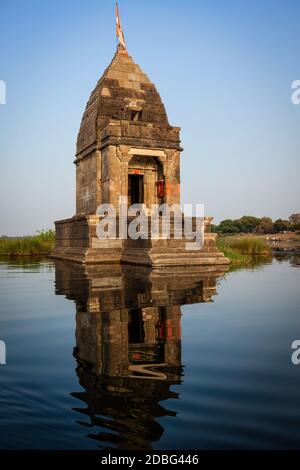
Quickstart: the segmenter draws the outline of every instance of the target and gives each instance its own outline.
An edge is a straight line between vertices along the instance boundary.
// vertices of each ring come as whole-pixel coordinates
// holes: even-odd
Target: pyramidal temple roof
[[[77,155],[92,145],[97,141],[98,130],[104,126],[108,120],[123,120],[131,122],[135,124],[147,123],[164,128],[169,127],[168,119],[165,108],[157,91],[155,86],[141,69],[127,53],[118,49],[111,63],[107,68],[94,89],[87,104],[82,120],[77,142]]]

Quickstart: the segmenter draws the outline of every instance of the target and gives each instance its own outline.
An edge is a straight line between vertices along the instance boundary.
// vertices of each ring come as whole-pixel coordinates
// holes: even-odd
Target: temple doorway
[[[128,200],[129,206],[136,204],[145,204],[149,210],[153,204],[160,204],[164,203],[165,179],[164,181],[163,167],[158,159],[154,157],[142,156],[134,156],[129,163],[128,168]]]
[[[136,204],[143,204],[144,202],[144,176],[142,175],[133,174],[128,176],[128,196],[129,206]]]

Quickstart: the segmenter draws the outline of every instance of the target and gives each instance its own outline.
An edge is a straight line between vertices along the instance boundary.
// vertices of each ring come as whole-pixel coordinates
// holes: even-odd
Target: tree
[[[300,213],[295,213],[297,214],[292,214],[289,218],[289,220],[290,224],[295,225],[300,225]]]
[[[289,221],[287,220],[277,219],[274,223],[274,231],[277,233],[286,231],[290,230],[290,228],[291,226]]]
[[[258,231],[265,234],[269,233],[273,233],[274,229],[274,224],[271,218],[267,217],[263,217],[260,222],[259,226],[258,227]]]
[[[248,233],[252,233],[256,232],[259,226],[261,219],[251,216],[244,216],[239,220],[240,224],[242,233],[243,232]]]
[[[236,221],[229,219],[225,219],[227,220],[223,220],[216,229],[218,232],[225,233],[239,233],[240,231],[240,229]]]

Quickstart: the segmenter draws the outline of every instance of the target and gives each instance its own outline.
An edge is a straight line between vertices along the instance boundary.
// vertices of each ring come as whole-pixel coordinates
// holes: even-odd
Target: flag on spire
[[[120,16],[119,14],[118,1],[116,1],[116,35],[118,40],[118,44],[121,45],[122,49],[127,52],[127,49],[124,35],[123,30],[121,24]]]

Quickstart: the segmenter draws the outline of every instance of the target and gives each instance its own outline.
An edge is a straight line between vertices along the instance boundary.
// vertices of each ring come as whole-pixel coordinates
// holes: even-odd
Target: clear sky
[[[300,107],[291,102],[291,82],[300,78],[300,0],[142,0],[120,0],[120,10],[129,52],[156,85],[168,112],[170,123],[182,127],[182,203],[205,203],[206,215],[214,215],[216,222],[226,218],[236,218],[245,214],[287,218],[292,212],[300,212]],[[0,234],[14,235],[34,233],[38,229],[51,228],[54,220],[73,216],[75,211],[75,168],[73,164],[77,134],[88,97],[115,52],[115,0],[0,0],[0,79],[7,83],[7,105],[0,105]]]

